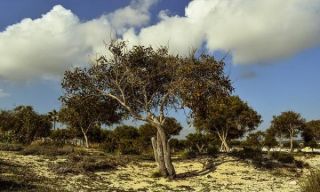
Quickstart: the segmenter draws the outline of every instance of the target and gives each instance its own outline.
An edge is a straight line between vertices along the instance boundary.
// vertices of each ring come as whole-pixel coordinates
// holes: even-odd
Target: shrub
[[[212,156],[216,156],[218,154],[219,150],[217,147],[218,146],[209,146],[207,149],[207,155]]]
[[[112,158],[105,157],[101,158],[97,157],[92,157],[74,154],[73,154],[68,157],[68,158],[66,162],[64,162],[52,165],[52,169],[59,174],[67,174],[65,173],[77,174],[84,173],[82,174],[89,173],[93,173],[99,171],[104,171],[116,169],[117,166],[125,164],[124,160]]]
[[[161,173],[159,172],[161,171],[156,171],[152,173],[152,177],[155,178],[157,178],[162,177]]]
[[[181,156],[183,159],[189,159],[196,158],[197,154],[195,151],[191,150],[187,150],[183,152]]]
[[[277,160],[282,163],[292,163],[294,162],[294,158],[292,154],[279,152],[272,152],[271,155],[272,158]]]
[[[60,147],[56,145],[29,145],[22,151],[20,152],[24,155],[40,155],[53,156],[66,155],[71,153],[74,152],[74,147],[67,145]]]
[[[311,175],[308,177],[306,179],[302,184],[302,192],[320,192],[320,170],[313,170],[315,171],[311,171]]]
[[[22,151],[24,147],[22,146],[24,145],[18,144],[0,144],[0,150],[5,151]]]
[[[260,149],[256,149],[245,147],[244,146],[243,150],[239,151],[235,151],[231,153],[232,155],[237,157],[241,159],[249,159],[257,161],[261,160],[263,158],[263,154],[261,150]]]

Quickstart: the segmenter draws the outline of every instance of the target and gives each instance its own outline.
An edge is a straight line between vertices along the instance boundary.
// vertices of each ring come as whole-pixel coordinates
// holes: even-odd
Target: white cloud
[[[124,35],[124,39],[128,40],[134,43],[157,46],[162,45],[169,45],[171,51],[175,53],[188,54],[191,48],[196,48],[205,43],[208,49],[212,51],[221,50],[232,52],[234,63],[239,64],[244,64],[269,61],[289,56],[302,50],[320,44],[320,0],[194,0],[189,3],[185,10],[185,16],[181,17],[175,16],[171,17],[161,13],[161,20],[158,24],[144,28],[136,35],[132,29]]]
[[[10,94],[5,92],[3,89],[0,89],[0,98],[2,98],[10,96]]]
[[[52,10],[37,19],[25,19],[18,23],[7,27],[4,31],[0,32],[0,77],[9,80],[28,80],[38,78],[52,79],[62,74],[68,67],[85,64],[97,53],[101,53],[104,48],[103,42],[119,36],[123,39],[129,40],[130,44],[140,44],[156,46],[168,45],[171,52],[185,55],[190,53],[191,49],[197,48],[204,44],[211,51],[220,50],[231,51],[234,63],[239,64],[262,62],[287,57],[304,49],[320,44],[320,0],[192,0],[185,9],[185,16],[171,16],[168,11],[161,11],[158,15],[160,20],[156,25],[147,26],[150,21],[150,7],[159,0],[134,0],[128,6],[89,21],[80,21],[78,17],[70,11],[59,5],[55,6]],[[140,27],[140,32],[136,32]]]
[[[45,14],[40,18],[34,20],[27,18],[16,24],[9,26],[2,32],[0,32],[0,77],[5,79],[14,80],[26,80],[40,78],[50,79],[61,75],[68,67],[81,65],[89,62],[90,58],[104,49],[103,41],[107,41],[116,36],[115,32],[125,31],[130,27],[139,27],[145,25],[149,20],[148,9],[156,0],[141,0],[139,1],[134,1],[128,6],[107,15],[103,15],[99,18],[89,21],[81,22],[77,16],[60,5],[54,6],[52,10]]]

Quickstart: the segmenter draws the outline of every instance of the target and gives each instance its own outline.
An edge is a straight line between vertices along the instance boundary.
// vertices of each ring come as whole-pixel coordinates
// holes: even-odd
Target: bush
[[[207,155],[212,156],[216,156],[218,154],[219,150],[217,147],[218,146],[209,146],[207,149]]]
[[[155,178],[157,178],[162,177],[161,173],[159,172],[161,171],[156,171],[152,173],[152,177]]]
[[[53,156],[66,155],[71,153],[74,152],[74,147],[72,146],[67,145],[60,147],[56,145],[40,145],[34,144],[36,145],[31,145],[27,146],[23,151],[20,152],[24,155],[40,155]]]
[[[71,154],[68,158],[66,162],[55,164],[51,167],[56,173],[61,174],[71,173],[72,174],[78,174],[93,173],[99,171],[104,171],[116,169],[116,167],[121,165],[125,165],[125,164],[124,160],[112,158],[105,157],[93,157],[82,155],[75,154]]]
[[[183,159],[189,159],[196,158],[197,154],[195,151],[191,150],[187,150],[183,152],[181,156]]]
[[[231,153],[232,155],[237,157],[241,159],[249,159],[257,161],[259,161],[263,158],[263,154],[261,150],[260,149],[256,149],[245,147],[244,146],[243,150],[239,151],[235,151]]]
[[[18,144],[0,144],[0,150],[3,151],[22,151],[24,147],[22,146],[24,145]]]
[[[306,179],[303,183],[302,186],[302,192],[320,192],[320,170],[314,170],[316,171],[311,171],[311,175],[308,177]]]
[[[277,160],[282,163],[294,163],[294,158],[292,154],[279,152],[272,152],[271,155],[272,158]]]

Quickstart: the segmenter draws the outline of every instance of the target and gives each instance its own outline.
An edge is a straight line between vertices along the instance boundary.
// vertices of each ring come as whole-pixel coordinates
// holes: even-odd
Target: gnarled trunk
[[[171,156],[171,152],[169,142],[169,140],[168,140],[164,130],[163,127],[159,126],[157,126],[157,138],[152,137],[152,144],[154,152],[156,162],[158,163],[160,173],[164,176],[169,176],[170,178],[174,178],[176,174],[172,163]]]

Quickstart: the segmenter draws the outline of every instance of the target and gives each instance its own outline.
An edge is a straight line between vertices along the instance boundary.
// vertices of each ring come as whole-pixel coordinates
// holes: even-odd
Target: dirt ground
[[[207,159],[200,159],[175,161],[174,165],[180,178],[174,180],[170,180],[165,178],[156,178],[151,175],[157,170],[156,164],[151,161],[133,161],[125,166],[120,166],[116,170],[96,172],[91,174],[58,174],[52,169],[52,165],[66,161],[65,157],[52,158],[41,156],[22,155],[16,152],[8,152],[0,151],[0,191],[103,191],[205,191],[226,191],[271,192],[269,191],[286,192],[294,192],[299,191],[299,184],[309,173],[308,169],[285,169],[263,170],[255,167],[248,162],[238,161],[231,157],[226,156],[222,156],[212,159],[217,165],[216,169],[202,176],[189,176],[183,173],[188,173],[201,170],[203,166],[202,162],[209,160]],[[307,157],[299,157],[312,166],[319,166],[320,162],[320,156]]]

